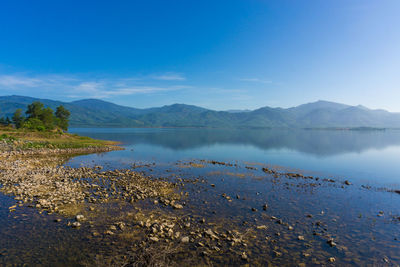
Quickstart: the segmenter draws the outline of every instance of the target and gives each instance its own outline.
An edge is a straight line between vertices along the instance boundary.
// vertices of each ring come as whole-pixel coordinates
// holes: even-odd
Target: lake
[[[100,155],[92,155],[76,158],[69,163],[75,165],[88,163],[94,160],[98,163],[107,162],[119,166],[137,161],[164,163],[174,162],[178,160],[201,159],[224,161],[255,162],[302,170],[306,172],[343,178],[367,184],[376,184],[395,187],[400,185],[400,130],[353,131],[345,130],[318,130],[284,129],[251,130],[219,129],[136,129],[102,128],[72,128],[70,132],[99,139],[120,141],[126,150],[122,151],[116,151]]]
[[[400,262],[400,193],[395,191],[400,189],[400,131],[393,130],[360,131],[340,130],[260,129],[173,129],[72,128],[70,132],[99,139],[119,141],[124,150],[77,156],[65,160],[64,165],[71,167],[100,167],[105,171],[118,169],[118,173],[132,171],[143,174],[150,179],[159,179],[176,184],[183,205],[178,210],[164,203],[160,197],[131,201],[126,200],[105,202],[93,207],[105,213],[98,220],[74,230],[67,225],[75,219],[41,212],[24,205],[11,214],[8,208],[16,202],[12,197],[0,194],[0,223],[4,226],[0,230],[0,264],[76,266],[97,265],[103,256],[128,255],[135,243],[139,249],[150,244],[151,226],[147,228],[131,215],[146,214],[145,219],[171,216],[182,234],[190,236],[189,242],[183,245],[183,250],[174,256],[180,265],[239,265],[247,263],[262,266],[288,266],[332,265],[343,266],[398,266]],[[106,234],[107,227],[123,221],[127,226],[126,230],[114,229],[115,235]],[[115,179],[113,185],[96,182],[107,190],[116,184]],[[163,237],[158,244],[167,244],[174,241]],[[209,231],[219,232],[217,237],[212,237]],[[121,241],[126,235],[133,239]],[[61,219],[61,223],[54,223],[54,219]],[[184,230],[188,221],[191,228]],[[129,236],[128,229],[135,229]]]
[[[314,265],[320,265],[333,255],[338,265],[400,265],[400,194],[391,192],[400,189],[400,130],[373,130],[369,131],[349,130],[258,129],[251,130],[236,129],[70,129],[75,133],[99,139],[119,141],[126,150],[75,157],[66,164],[73,167],[102,165],[109,169],[151,166],[137,169],[161,178],[167,173],[190,178],[201,177],[216,187],[202,191],[192,190],[188,213],[212,220],[229,219],[225,224],[240,225],[255,225],[269,221],[264,214],[251,212],[267,202],[269,206],[268,211],[273,221],[277,218],[278,225],[283,221],[285,225],[294,225],[296,234],[273,224],[268,224],[267,239],[282,245],[284,253],[276,252],[277,245],[265,245],[262,234],[254,240],[250,250],[255,260],[254,264],[262,264],[262,259],[280,265],[304,262]],[[294,172],[312,176],[312,181],[289,177],[265,176],[264,168],[273,169],[281,173]],[[221,200],[221,195],[243,199],[232,204]],[[326,244],[330,238],[341,244],[334,248]],[[304,238],[298,233],[305,233],[306,244],[295,240]],[[229,165],[208,164],[213,161],[225,162]],[[237,259],[219,264],[238,264]],[[316,256],[309,260],[308,254]],[[346,181],[350,181],[351,186],[346,186]],[[226,260],[233,255],[227,254]]]

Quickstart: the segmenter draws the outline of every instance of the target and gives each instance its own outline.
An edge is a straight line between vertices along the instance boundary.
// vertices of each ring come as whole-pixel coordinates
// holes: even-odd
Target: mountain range
[[[70,102],[65,102],[14,95],[12,96],[0,96],[0,117],[5,116],[11,117],[15,110],[19,108],[26,110],[27,105],[38,100],[54,110],[57,106],[62,105],[71,112],[70,127],[195,127],[218,128],[344,128],[365,127],[388,128],[400,128],[400,113],[393,113],[383,110],[372,110],[360,105],[354,106],[325,101],[319,101],[290,108],[279,108],[265,107],[254,110],[239,110],[217,111],[191,105],[176,104],[160,107],[141,109],[123,106],[96,99],[87,99]]]

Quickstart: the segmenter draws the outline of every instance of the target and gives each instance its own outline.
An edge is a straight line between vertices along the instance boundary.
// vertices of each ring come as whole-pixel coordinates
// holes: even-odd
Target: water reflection
[[[79,129],[75,128],[70,131],[100,139],[109,139],[121,141],[125,145],[147,144],[159,146],[178,151],[195,149],[220,144],[249,145],[256,147],[263,150],[280,149],[287,149],[321,157],[331,156],[349,153],[360,153],[367,150],[374,149],[383,149],[393,146],[400,146],[400,131],[395,130],[371,131],[351,131],[329,130],[311,130],[289,129],[251,130],[229,129]]]

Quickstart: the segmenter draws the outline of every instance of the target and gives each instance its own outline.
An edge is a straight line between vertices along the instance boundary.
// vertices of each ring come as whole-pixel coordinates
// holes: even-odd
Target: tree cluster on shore
[[[56,129],[54,128],[59,128],[65,131],[69,130],[68,129],[70,112],[61,105],[57,107],[55,112],[49,107],[45,108],[43,103],[36,101],[29,105],[24,115],[22,109],[17,109],[14,113],[11,119],[9,117],[5,118],[5,117],[0,118],[0,125],[14,125],[16,129],[22,128],[30,130],[43,131],[48,131]]]

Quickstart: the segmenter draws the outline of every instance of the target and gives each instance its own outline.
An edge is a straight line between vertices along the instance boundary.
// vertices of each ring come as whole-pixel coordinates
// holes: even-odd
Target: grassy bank
[[[0,127],[0,142],[6,143],[12,146],[17,149],[48,148],[55,149],[85,148],[98,147],[105,147],[114,146],[118,144],[117,142],[100,140],[93,139],[88,137],[80,136],[75,134],[65,133],[61,131],[49,131],[43,132],[35,131],[31,131],[24,129],[14,129],[10,127]]]

